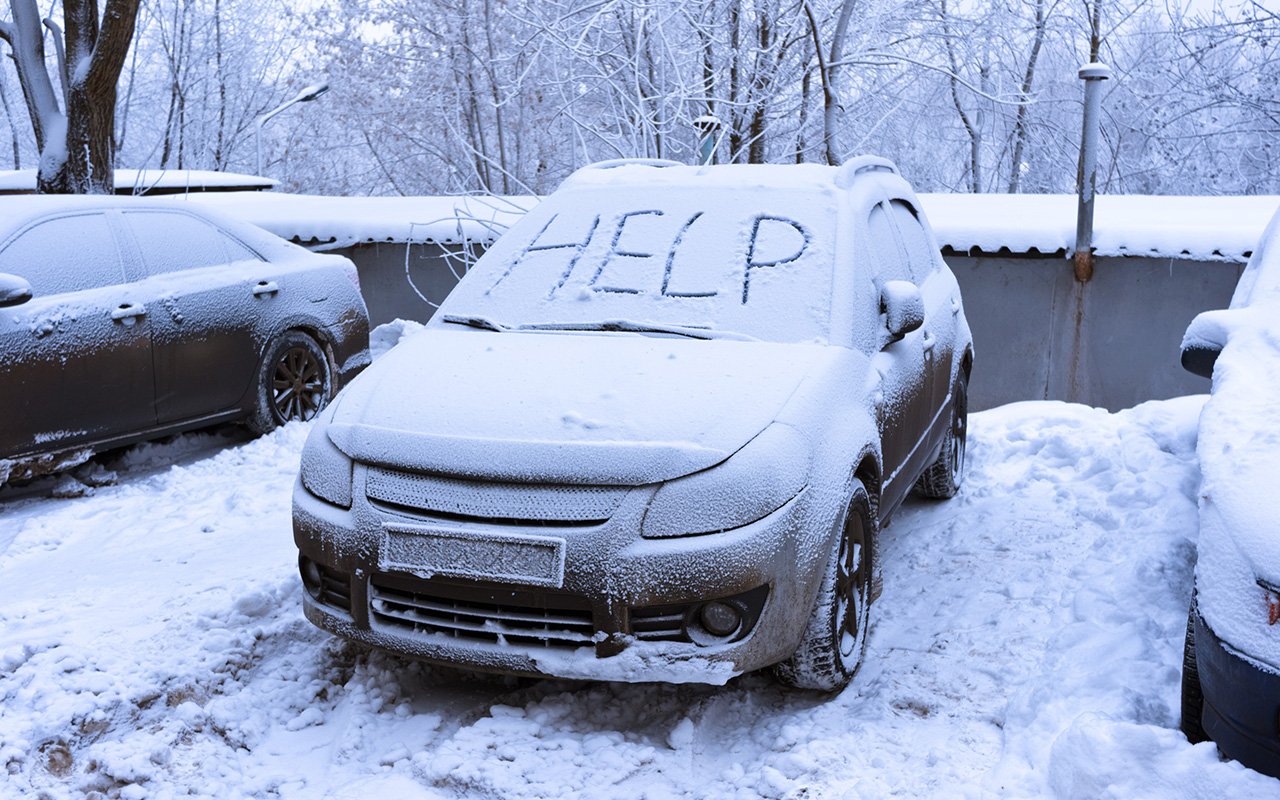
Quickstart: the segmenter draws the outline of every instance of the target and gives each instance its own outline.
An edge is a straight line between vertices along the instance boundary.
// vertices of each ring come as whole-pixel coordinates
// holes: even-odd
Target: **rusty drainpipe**
[[[1094,261],[1092,244],[1097,165],[1097,150],[1100,124],[1099,120],[1102,88],[1101,82],[1111,77],[1111,69],[1103,63],[1092,62],[1079,68],[1078,77],[1085,81],[1085,98],[1077,181],[1078,201],[1076,242],[1073,257],[1075,279],[1081,283],[1086,283],[1093,277]]]

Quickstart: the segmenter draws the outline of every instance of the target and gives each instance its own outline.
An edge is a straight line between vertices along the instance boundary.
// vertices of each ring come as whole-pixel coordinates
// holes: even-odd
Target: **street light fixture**
[[[262,128],[275,116],[297,103],[312,101],[329,91],[330,87],[328,83],[309,85],[299,92],[296,96],[257,118],[255,133],[256,155],[256,174],[260,176],[263,174]]]

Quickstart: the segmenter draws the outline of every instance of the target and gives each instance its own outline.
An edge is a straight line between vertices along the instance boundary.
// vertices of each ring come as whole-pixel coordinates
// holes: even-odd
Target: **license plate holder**
[[[564,540],[558,537],[460,531],[446,531],[409,526],[384,526],[378,566],[382,571],[405,572],[426,578],[437,575],[498,582],[561,588],[564,580]]]

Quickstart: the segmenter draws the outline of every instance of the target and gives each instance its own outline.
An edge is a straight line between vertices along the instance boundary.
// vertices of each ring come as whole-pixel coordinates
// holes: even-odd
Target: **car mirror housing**
[[[908,281],[891,280],[882,285],[880,301],[880,312],[883,316],[885,326],[890,336],[890,342],[895,342],[922,326],[924,319],[924,304],[919,290],[916,285]]]
[[[1228,310],[1216,310],[1201,313],[1195,317],[1187,329],[1181,345],[1181,365],[1189,372],[1202,377],[1212,378],[1214,366],[1220,353],[1225,346],[1230,332],[1232,311]]]
[[[32,287],[28,281],[18,276],[0,272],[0,308],[7,308],[27,303],[33,296]]]

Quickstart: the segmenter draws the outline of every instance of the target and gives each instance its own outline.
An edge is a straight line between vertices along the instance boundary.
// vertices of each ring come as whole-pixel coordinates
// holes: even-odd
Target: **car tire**
[[[323,349],[312,337],[301,331],[293,330],[285,333],[271,343],[260,368],[255,390],[255,406],[246,424],[256,433],[263,434],[287,422],[311,420],[327,405],[333,394],[332,373],[328,359]]]
[[[926,468],[917,481],[916,491],[925,498],[948,499],[957,494],[963,482],[967,447],[967,382],[960,376],[953,388],[953,410],[951,423],[937,458]]]
[[[848,684],[861,664],[866,645],[872,595],[876,517],[869,494],[861,482],[855,482],[851,499],[840,518],[830,557],[803,638],[792,656],[774,667],[774,674],[780,682],[793,687],[826,691],[839,690]]]
[[[1181,729],[1190,743],[1195,744],[1209,740],[1203,728],[1203,715],[1204,699],[1198,672],[1195,637],[1195,604],[1194,599],[1188,613],[1187,625],[1184,643],[1184,653],[1181,686]]]

